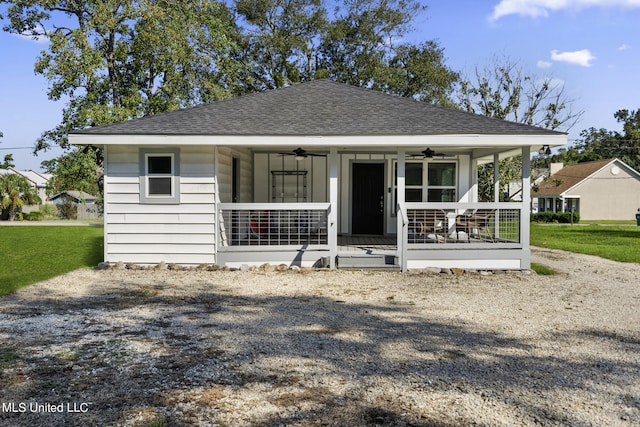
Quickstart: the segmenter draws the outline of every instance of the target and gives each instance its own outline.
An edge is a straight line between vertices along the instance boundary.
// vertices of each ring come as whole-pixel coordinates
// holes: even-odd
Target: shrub
[[[43,215],[42,212],[38,211],[33,211],[27,214],[26,215],[26,219],[30,221],[40,221],[43,219]]]
[[[580,221],[580,217],[578,213],[574,212],[543,212],[539,213],[531,214],[531,222],[548,223],[576,223]]]
[[[59,216],[62,219],[74,220],[77,219],[77,205],[68,203],[64,203],[64,204],[57,205]]]
[[[48,203],[40,205],[39,210],[42,216],[42,219],[57,219],[59,218],[59,214],[58,210],[54,204],[50,203]]]

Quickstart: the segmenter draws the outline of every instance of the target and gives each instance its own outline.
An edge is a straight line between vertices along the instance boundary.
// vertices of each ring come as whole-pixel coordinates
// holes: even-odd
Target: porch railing
[[[223,251],[235,248],[262,248],[266,246],[271,248],[307,245],[325,247],[329,244],[328,227],[329,203],[234,203],[220,203],[219,208],[219,226],[218,250]]]
[[[476,246],[516,246],[521,244],[522,224],[521,217],[522,205],[517,203],[406,203],[401,208],[401,212],[406,212],[406,224],[401,231],[406,234],[406,241],[409,249],[443,247],[442,245],[455,245],[462,244]]]

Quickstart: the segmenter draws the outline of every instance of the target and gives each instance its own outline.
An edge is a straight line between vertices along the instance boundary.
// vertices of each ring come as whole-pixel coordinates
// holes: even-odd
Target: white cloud
[[[585,67],[589,67],[593,64],[591,62],[597,58],[587,49],[571,52],[561,52],[556,50],[551,51],[551,58],[553,61],[564,62],[572,64],[579,65]]]
[[[537,67],[543,69],[547,69],[553,66],[552,62],[541,60],[540,59],[537,63]]]
[[[11,37],[12,36],[19,38],[23,40],[41,44],[49,43],[50,39],[46,36],[45,35],[35,36],[27,34],[17,34],[11,33]]]
[[[631,49],[631,46],[625,43],[626,44],[623,44],[616,49],[619,51],[623,51]]]
[[[514,15],[528,16],[533,18],[542,17],[547,17],[552,12],[565,9],[574,11],[591,7],[613,7],[640,8],[640,0],[500,0],[498,4],[494,7],[490,20],[495,21],[505,16]]]

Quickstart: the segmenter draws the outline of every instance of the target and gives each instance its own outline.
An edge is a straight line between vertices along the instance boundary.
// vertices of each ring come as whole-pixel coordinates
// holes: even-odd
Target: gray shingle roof
[[[128,121],[72,132],[80,133],[120,135],[357,135],[428,135],[451,134],[542,135],[559,133],[549,130],[486,117],[452,109],[440,107],[417,101],[327,80],[317,80],[280,89],[247,95],[231,99]]]

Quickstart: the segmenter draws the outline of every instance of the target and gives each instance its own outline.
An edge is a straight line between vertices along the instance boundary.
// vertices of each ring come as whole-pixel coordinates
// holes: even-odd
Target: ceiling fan
[[[282,156],[295,156],[295,160],[299,161],[304,159],[308,157],[308,156],[321,157],[326,157],[326,154],[310,153],[300,147],[298,147],[291,152],[285,153],[278,153]]]
[[[431,148],[426,148],[426,149],[422,151],[418,154],[408,154],[408,156],[413,158],[418,157],[426,158],[441,157],[447,156],[447,154],[445,153],[436,152],[430,149]]]

